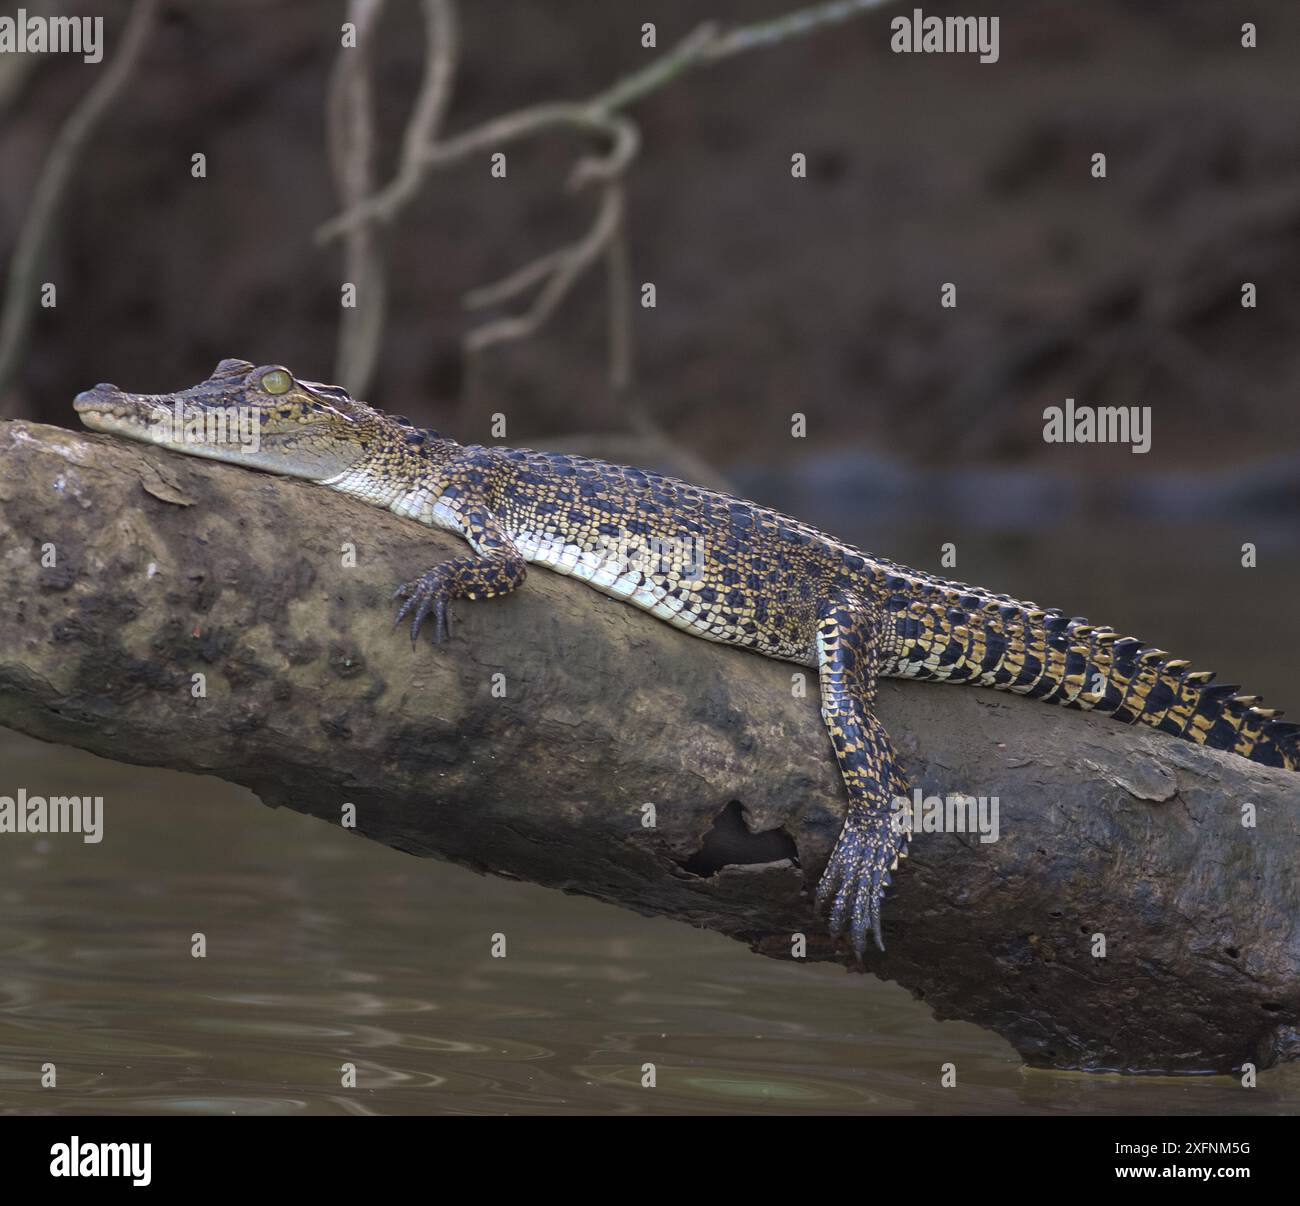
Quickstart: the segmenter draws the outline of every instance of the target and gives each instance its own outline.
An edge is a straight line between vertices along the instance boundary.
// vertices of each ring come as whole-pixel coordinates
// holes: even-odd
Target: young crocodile
[[[1300,726],[1277,721],[1279,713],[1144,643],[1063,613],[875,558],[771,509],[647,471],[571,456],[497,447],[465,446],[358,402],[340,388],[297,379],[285,368],[224,359],[206,382],[172,395],[137,395],[103,384],[77,396],[75,407],[88,427],[189,453],[317,482],[465,538],[473,553],[439,564],[395,592],[414,641],[426,616],[433,614],[435,642],[446,638],[448,601],[506,596],[522,584],[529,561],[574,577],[698,636],[818,669],[822,712],[849,797],[845,822],[816,891],[818,909],[830,902],[830,930],[837,938],[847,928],[860,958],[870,931],[881,948],[880,901],[912,834],[890,804],[909,790],[888,736],[872,709],[879,675],[973,683],[1111,715],[1270,765],[1300,770]],[[236,441],[193,443],[176,421],[237,415],[240,407],[256,421],[261,446],[252,452]]]

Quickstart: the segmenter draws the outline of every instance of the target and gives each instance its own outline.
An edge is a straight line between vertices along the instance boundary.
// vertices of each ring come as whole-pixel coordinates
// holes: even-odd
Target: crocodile
[[[576,456],[496,446],[465,445],[354,399],[341,387],[300,379],[282,366],[227,359],[202,383],[175,393],[144,396],[103,383],[77,396],[73,405],[87,427],[182,452],[308,480],[465,538],[471,552],[440,563],[396,590],[397,624],[407,619],[413,644],[430,615],[435,644],[448,639],[450,602],[505,597],[523,585],[529,563],[578,579],[696,636],[817,669],[823,717],[848,798],[843,824],[814,895],[835,940],[847,940],[861,961],[869,933],[882,950],[881,903],[911,839],[905,773],[873,706],[881,676],[967,683],[1097,712],[1273,766],[1300,771],[1300,726],[1279,720],[1280,713],[1167,652],[1082,618],[875,557],[770,508],[649,471]],[[257,439],[242,440],[209,419],[250,420]]]

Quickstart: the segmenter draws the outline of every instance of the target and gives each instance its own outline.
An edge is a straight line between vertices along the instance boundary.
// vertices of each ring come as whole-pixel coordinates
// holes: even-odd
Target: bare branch
[[[35,68],[41,63],[45,56],[36,54],[0,54],[0,113],[4,112],[17,99]],[[48,16],[54,8],[53,0],[27,0],[26,8],[29,16]]]
[[[389,224],[414,196],[429,168],[446,166],[488,147],[496,149],[522,138],[555,129],[585,125],[582,106],[567,104],[547,104],[497,119],[475,130],[436,146],[422,147],[414,157],[404,157],[399,173],[390,184],[353,208],[321,225],[314,236],[319,244],[326,244],[343,236],[358,225],[375,222]]]
[[[583,102],[549,102],[508,113],[445,141],[437,142],[427,114],[438,105],[427,95],[435,78],[449,87],[450,67],[437,70],[432,57],[426,74],[426,102],[417,106],[406,131],[399,170],[389,185],[346,208],[316,231],[317,242],[326,243],[392,221],[415,196],[427,174],[476,154],[495,152],[518,140],[561,129],[605,136],[611,141],[606,154],[581,158],[568,180],[571,191],[597,184],[606,188],[594,225],[578,243],[546,253],[503,279],[469,292],[463,302],[469,310],[497,304],[542,286],[528,313],[493,321],[468,333],[465,352],[472,358],[492,344],[533,335],[556,309],[578,278],[604,252],[611,286],[610,342],[610,377],[616,388],[626,389],[631,379],[631,315],[625,294],[628,276],[626,244],[622,242],[623,179],[641,144],[639,128],[620,110],[660,88],[696,66],[800,36],[883,5],[890,0],[834,0],[771,20],[723,32],[717,22],[704,22],[666,54]],[[428,54],[446,50],[446,40],[434,39]],[[445,102],[446,90],[436,94]]]
[[[711,61],[716,61],[733,55],[767,47],[849,20],[866,12],[890,4],[893,0],[835,0],[835,2],[814,5],[771,20],[737,28],[719,38],[705,49],[704,57]]]
[[[498,281],[474,289],[464,295],[463,304],[467,310],[476,310],[496,305],[526,291],[553,273],[562,266],[571,254],[571,247],[563,246],[545,254]]]
[[[357,46],[341,50],[332,80],[329,104],[329,153],[340,200],[345,208],[358,206],[374,190],[373,38],[385,0],[349,0],[349,18],[357,28]],[[342,311],[335,379],[358,396],[368,390],[379,354],[386,314],[387,276],[380,236],[373,222],[362,221],[345,232],[344,278],[356,284],[358,305]],[[426,41],[425,76],[405,133],[403,157],[437,138],[450,98],[458,51],[458,30],[453,0],[424,0]]]
[[[0,317],[0,396],[13,382],[25,353],[38,294],[37,279],[67,185],[91,135],[130,79],[154,23],[159,0],[135,0],[123,32],[120,49],[62,126],[43,165],[18,238],[6,285],[4,309]]]
[[[567,184],[573,192],[596,182],[603,183],[604,193],[597,216],[586,236],[574,244],[548,253],[501,280],[466,294],[465,305],[473,310],[508,299],[546,280],[531,310],[524,316],[491,322],[470,332],[466,339],[466,351],[474,355],[495,343],[530,336],[552,314],[582,272],[610,247],[621,228],[626,199],[620,177],[640,147],[640,133],[633,124],[622,116],[592,114],[586,123],[609,134],[610,150],[603,156],[589,156],[578,162]]]
[[[532,307],[526,314],[494,321],[472,330],[466,338],[466,350],[476,355],[495,343],[530,336],[551,316],[581,273],[600,256],[619,226],[623,211],[623,191],[617,184],[609,184],[603,191],[596,217],[587,234],[577,242],[557,253],[548,253],[549,278],[539,292]],[[515,274],[516,278],[530,273],[535,279],[543,274],[533,265]],[[501,291],[508,280],[488,288]]]
[[[591,107],[611,111],[633,103],[676,79],[703,59],[709,47],[721,38],[719,22],[709,21],[699,26],[668,53],[641,70],[626,77],[589,101]]]
[[[451,0],[424,0],[426,36],[426,68],[423,84],[404,137],[403,161],[417,156],[423,148],[434,143],[440,131],[449,106],[459,52],[459,31],[455,7]]]
[[[609,320],[608,328],[609,350],[609,377],[612,388],[620,393],[627,391],[632,382],[634,342],[631,275],[625,221],[621,218],[607,246],[606,256]],[[622,190],[622,183],[609,186]]]
[[[327,101],[327,143],[331,168],[341,204],[351,206],[369,194],[374,186],[374,126],[371,70],[374,34],[386,0],[349,0],[347,16],[356,29],[356,45],[341,47],[332,73]],[[334,379],[357,396],[363,395],[372,375],[381,336],[386,306],[386,270],[376,231],[366,223],[349,231],[345,241],[343,275],[356,289],[358,305],[341,309]]]
[[[652,93],[698,65],[799,36],[881,6],[893,0],[836,0],[769,21],[721,33],[716,21],[701,25],[664,56],[582,103],[553,102],[533,106],[502,116],[442,144],[422,140],[409,129],[400,171],[391,183],[367,200],[321,225],[316,234],[317,242],[326,243],[338,239],[360,222],[391,222],[417,190],[428,170],[444,167],[477,152],[496,148],[522,138],[565,127],[583,128]]]
[[[588,156],[579,161],[566,184],[569,190],[575,192],[594,183],[609,183],[621,177],[639,151],[641,143],[640,130],[631,120],[621,115],[608,114],[598,109],[591,112],[588,128],[610,135],[611,148],[604,156]]]

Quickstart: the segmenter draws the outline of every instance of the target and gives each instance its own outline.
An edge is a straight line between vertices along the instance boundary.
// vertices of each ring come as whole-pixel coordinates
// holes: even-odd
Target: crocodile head
[[[172,394],[148,395],[130,393],[102,383],[76,396],[74,407],[88,428],[159,445],[183,453],[316,481],[334,478],[388,447],[401,447],[406,429],[400,422],[353,398],[342,388],[298,379],[284,367],[272,365],[257,367],[244,360],[222,360],[210,378],[195,386]]]

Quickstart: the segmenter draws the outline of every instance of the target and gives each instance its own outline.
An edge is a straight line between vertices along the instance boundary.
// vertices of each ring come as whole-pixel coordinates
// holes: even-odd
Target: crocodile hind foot
[[[868,930],[883,952],[880,918],[881,900],[910,838],[909,814],[893,802],[906,803],[907,783],[897,761],[888,733],[870,708],[876,695],[880,649],[880,615],[873,601],[853,592],[842,592],[827,600],[819,609],[817,641],[821,710],[849,799],[846,818],[816,893],[818,910],[830,901],[830,931],[837,939],[847,928],[857,958],[863,958]]]
[[[837,940],[846,930],[854,951],[861,961],[865,951],[867,933],[871,933],[878,948],[884,950],[881,926],[881,901],[900,859],[906,857],[909,834],[894,815],[869,812],[855,806],[844,824],[816,891],[816,902],[819,914],[830,901],[829,930]]]

